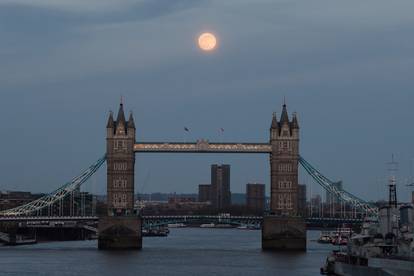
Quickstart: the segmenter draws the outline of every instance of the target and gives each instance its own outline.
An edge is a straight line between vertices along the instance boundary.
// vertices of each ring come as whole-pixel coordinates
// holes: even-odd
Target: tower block
[[[116,122],[113,118],[112,113],[110,113],[107,124],[107,189],[107,216],[100,218],[98,230],[99,234],[98,241],[98,245],[99,249],[126,249],[131,248],[140,249],[142,245],[141,225],[142,221],[140,217],[134,213],[134,174],[135,156],[133,148],[135,143],[135,125],[132,113],[130,115],[128,121],[126,121],[122,102],[119,108]]]
[[[271,173],[270,178],[271,185],[270,215],[264,217],[262,232],[262,249],[281,249],[306,250],[306,227],[303,218],[298,216],[298,178],[299,144],[299,126],[296,114],[294,113],[291,122],[287,112],[286,104],[284,103],[280,120],[279,122],[274,112],[270,129],[270,143],[272,150],[270,157],[270,169]]]

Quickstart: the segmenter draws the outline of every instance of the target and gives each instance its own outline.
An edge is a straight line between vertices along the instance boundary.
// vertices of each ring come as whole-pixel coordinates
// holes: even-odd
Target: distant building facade
[[[264,184],[250,183],[246,185],[246,206],[248,210],[253,212],[256,214],[261,214],[264,212],[265,204],[265,186]]]
[[[96,214],[96,203],[95,198],[92,194],[85,192],[80,192],[80,188],[74,190],[71,194],[65,197],[61,200],[53,204],[51,204],[49,208],[44,208],[40,211],[39,215],[46,216],[91,216]],[[7,192],[0,192],[0,210],[5,210],[17,207],[26,204],[42,197],[45,194],[33,194],[29,192],[15,191],[9,191]]]
[[[214,163],[211,167],[211,199],[212,207],[216,209],[221,209],[230,207],[231,203],[230,180],[230,165],[226,164],[219,165]]]
[[[306,194],[306,185],[304,184],[299,184],[298,187],[298,214],[302,216],[306,215]]]
[[[44,194],[33,194],[29,192],[17,191],[3,191],[5,192],[0,192],[0,210],[4,210],[14,208],[23,205],[41,197]]]
[[[326,192],[326,203],[329,204],[340,204],[340,199],[338,197],[331,193],[327,191]],[[343,189],[343,186],[342,181],[337,181],[339,182],[335,182],[331,184],[340,191],[344,190]]]
[[[211,202],[211,185],[209,184],[200,184],[198,188],[198,201],[201,202]]]

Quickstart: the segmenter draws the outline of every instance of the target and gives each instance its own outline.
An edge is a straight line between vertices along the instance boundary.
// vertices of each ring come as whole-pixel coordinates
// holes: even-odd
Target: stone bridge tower
[[[298,211],[297,201],[298,193],[298,171],[299,149],[299,126],[295,112],[290,122],[285,103],[283,106],[281,117],[278,123],[275,113],[273,116],[270,131],[270,143],[272,147],[272,152],[270,156],[271,182],[271,212],[277,215],[297,215]]]
[[[122,103],[121,101],[116,121],[113,118],[112,112],[109,116],[106,129],[107,129],[107,194],[107,216],[99,218],[98,233],[98,249],[138,249],[142,248],[142,234],[141,229],[142,221],[140,217],[134,213],[134,174],[135,156],[134,152],[135,136],[135,126],[132,114],[130,114],[128,121],[126,121]]]
[[[133,213],[134,207],[134,172],[135,156],[133,148],[135,141],[135,126],[132,112],[126,122],[123,108],[123,104],[121,102],[116,121],[113,120],[112,112],[109,116],[107,126],[107,202],[108,216],[129,215]]]
[[[295,113],[290,122],[287,111],[286,105],[284,103],[280,120],[278,121],[275,114],[273,116],[270,131],[270,139],[271,149],[270,159],[271,181],[271,196],[270,209],[271,213],[263,218],[262,231],[262,248],[274,250],[306,250],[306,225],[304,219],[298,216],[298,172],[299,150],[299,124]]]

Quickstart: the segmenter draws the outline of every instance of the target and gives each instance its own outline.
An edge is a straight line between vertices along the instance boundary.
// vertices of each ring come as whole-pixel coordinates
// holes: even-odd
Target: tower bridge
[[[268,142],[246,143],[217,143],[202,139],[195,142],[146,142],[136,141],[136,129],[132,112],[126,121],[122,102],[115,121],[111,112],[109,116],[106,128],[106,154],[78,176],[51,193],[30,203],[8,210],[0,211],[0,218],[39,215],[40,211],[63,199],[88,180],[100,167],[106,160],[107,166],[107,215],[99,218],[99,248],[141,248],[142,244],[141,230],[144,220],[134,213],[134,185],[135,155],[142,153],[160,152],[165,153],[257,153],[269,155],[270,171],[270,214],[262,218],[262,247],[272,249],[306,249],[306,223],[304,219],[298,216],[298,165],[302,165],[306,172],[320,185],[328,192],[366,213],[376,215],[377,209],[361,199],[346,191],[337,189],[333,182],[327,178],[299,155],[299,125],[295,112],[289,120],[286,104],[283,105],[280,120],[273,114],[270,126]]]

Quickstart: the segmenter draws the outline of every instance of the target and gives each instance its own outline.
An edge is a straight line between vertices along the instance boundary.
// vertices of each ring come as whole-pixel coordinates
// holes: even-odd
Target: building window
[[[127,200],[126,199],[127,197],[125,193],[115,193],[113,196],[113,206],[116,208],[125,208],[127,204],[126,205]]]
[[[123,140],[115,140],[114,143],[114,151],[119,152],[125,152],[127,149],[127,141]]]
[[[291,141],[279,141],[278,146],[279,144],[279,152],[288,151],[292,150],[291,149]]]
[[[279,189],[291,189],[292,187],[292,183],[291,181],[281,180],[283,181],[279,181],[278,184]]]
[[[279,172],[290,172],[292,171],[292,167],[291,163],[280,163],[278,167]]]
[[[285,193],[283,194],[279,194],[278,196],[278,200],[277,209],[284,210],[289,209],[293,209],[293,205],[292,198],[290,193]]]
[[[113,180],[113,188],[126,188],[127,186],[127,179],[124,177],[118,177]]]
[[[127,170],[127,163],[125,162],[115,162],[114,165],[114,170],[123,171]]]

